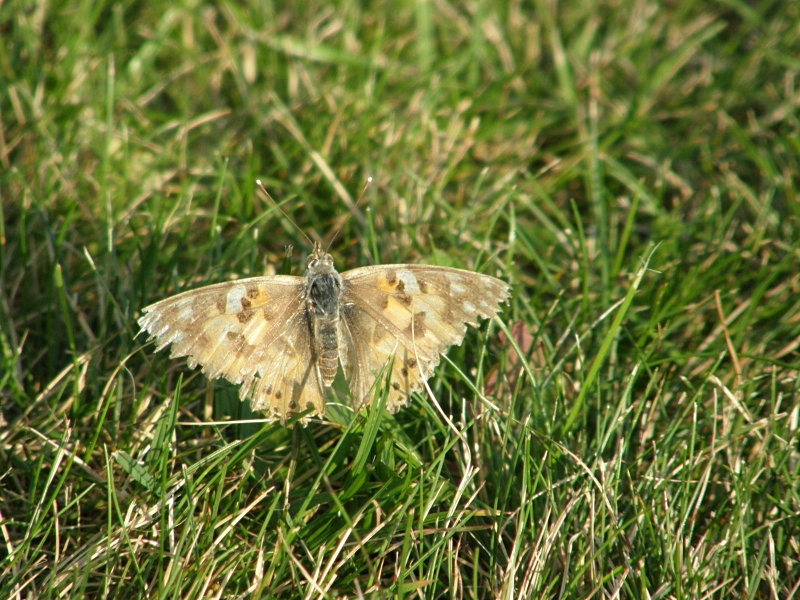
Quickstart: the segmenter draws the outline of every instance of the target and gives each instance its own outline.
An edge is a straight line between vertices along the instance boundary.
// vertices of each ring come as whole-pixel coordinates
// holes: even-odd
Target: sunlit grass
[[[794,597],[800,584],[798,348],[800,342],[798,244],[797,8],[791,3],[650,6],[635,2],[510,5],[303,3],[290,10],[267,4],[25,6],[13,2],[0,8],[0,195],[0,394],[0,598],[101,597],[637,598]],[[344,216],[350,217],[332,248],[340,270],[375,263],[418,262],[478,270],[510,281],[514,295],[501,320],[482,324],[443,360],[424,395],[393,416],[380,409],[291,429],[257,420],[227,382],[211,381],[136,337],[141,307],[174,293],[233,277],[303,271],[307,239],[255,191],[257,178],[310,237],[329,240]],[[374,182],[355,205],[368,177]]]

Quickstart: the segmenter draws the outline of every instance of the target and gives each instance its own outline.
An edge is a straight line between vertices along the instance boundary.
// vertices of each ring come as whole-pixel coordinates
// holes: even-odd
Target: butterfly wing
[[[319,414],[324,414],[325,394],[320,382],[313,355],[309,322],[304,300],[305,280],[299,277],[276,276],[252,278],[217,284],[182,293],[146,307],[138,323],[157,343],[157,351],[172,344],[171,357],[187,356],[190,368],[199,365],[209,378],[223,377],[235,384],[241,384],[239,395],[242,400],[249,397],[252,409],[284,420],[293,413],[312,408]]]
[[[420,390],[439,362],[441,354],[449,347],[462,342],[468,325],[476,326],[478,317],[491,318],[499,312],[500,306],[509,296],[509,285],[493,277],[459,269],[418,265],[381,265],[350,270],[342,274],[341,317],[339,335],[340,359],[357,409],[370,402],[373,396],[372,384],[388,365],[392,356],[390,387],[387,408],[393,412],[406,403],[411,393]]]

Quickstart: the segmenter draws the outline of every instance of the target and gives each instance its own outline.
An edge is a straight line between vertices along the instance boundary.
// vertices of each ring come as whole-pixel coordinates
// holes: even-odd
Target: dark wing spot
[[[419,279],[417,281],[419,289],[421,293],[426,294],[428,289],[428,285],[423,280]]]
[[[405,286],[403,280],[399,280],[396,285],[395,287],[396,291],[400,292],[404,292]]]
[[[240,301],[243,309],[248,309],[250,308],[252,303],[251,302],[247,297],[242,297]]]
[[[417,363],[416,359],[412,357],[406,360],[405,363],[408,368],[412,368],[416,367]]]
[[[199,342],[199,347],[206,347],[211,345],[212,343],[211,339],[207,333],[203,331],[199,337],[200,344]]]
[[[411,324],[409,324],[408,331],[409,334],[412,334],[416,337],[420,337],[425,335],[427,328],[424,321],[425,321],[426,313],[421,311],[420,312],[414,313]]]
[[[246,296],[250,299],[255,299],[259,294],[258,288],[255,286],[248,286],[246,290]]]
[[[232,331],[226,332],[226,337],[232,345],[236,351],[240,351],[246,345],[246,341],[243,335],[240,333]]]
[[[227,304],[225,298],[221,298],[216,301],[216,307],[219,313],[223,314],[226,312]]]
[[[278,401],[279,400],[282,398],[282,394],[283,395],[281,390],[277,390],[275,393],[275,397]]]
[[[273,387],[271,384],[267,384],[265,388],[265,395],[271,395],[273,391]]]
[[[264,318],[267,322],[272,322],[275,318],[275,312],[270,308],[270,304],[266,304],[268,305],[263,306],[261,310],[262,310],[262,314]]]
[[[394,390],[399,391],[400,389],[400,385],[398,382],[394,381],[395,382],[392,382],[391,386]]]
[[[396,272],[392,270],[393,271],[388,271],[385,276],[386,280],[389,285],[394,286],[397,280]]]
[[[248,322],[252,317],[255,312],[251,309],[247,309],[237,313],[237,317],[240,323],[244,324]]]
[[[306,404],[306,409],[311,409],[315,408],[314,404],[311,401],[307,401]]]
[[[297,403],[293,400],[291,400],[288,405],[290,410],[294,411],[297,407]]]
[[[408,377],[409,372],[407,368],[403,367],[401,370],[401,374],[405,377]]]
[[[412,298],[410,295],[402,293],[403,294],[398,294],[394,296],[395,299],[402,304],[406,306],[410,306],[412,302]]]

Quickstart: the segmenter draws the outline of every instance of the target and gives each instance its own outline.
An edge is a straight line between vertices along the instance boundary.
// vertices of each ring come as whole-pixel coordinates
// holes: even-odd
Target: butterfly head
[[[312,252],[307,261],[307,272],[310,274],[320,274],[335,273],[336,271],[334,266],[333,257],[324,250],[319,242],[315,242],[313,248]]]

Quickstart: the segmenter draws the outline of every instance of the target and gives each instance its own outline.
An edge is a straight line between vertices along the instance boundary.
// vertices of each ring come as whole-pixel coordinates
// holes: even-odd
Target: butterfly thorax
[[[339,306],[342,283],[340,276],[334,267],[332,257],[324,252],[316,243],[313,252],[309,258],[306,274],[306,288],[305,299],[314,349],[321,378],[325,386],[331,386],[335,377],[338,364],[338,336]]]

